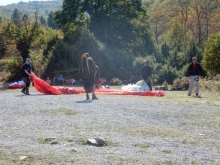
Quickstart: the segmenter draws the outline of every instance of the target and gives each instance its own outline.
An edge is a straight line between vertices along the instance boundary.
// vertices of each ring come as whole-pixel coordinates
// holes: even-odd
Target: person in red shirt
[[[188,96],[191,96],[193,85],[195,81],[196,83],[196,96],[198,96],[199,92],[199,78],[202,78],[203,76],[203,70],[200,64],[197,63],[197,58],[195,57],[192,58],[192,62],[189,66],[188,71],[189,78],[190,80],[190,84],[188,92]]]
[[[51,85],[51,81],[48,76],[46,82],[50,85]]]

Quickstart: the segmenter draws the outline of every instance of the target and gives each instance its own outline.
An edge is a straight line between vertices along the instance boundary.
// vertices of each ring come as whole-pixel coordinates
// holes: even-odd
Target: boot
[[[90,98],[88,94],[86,94],[86,100],[89,100]]]
[[[29,93],[29,89],[30,88],[26,87],[26,93],[24,94],[29,95],[31,95]]]
[[[25,87],[20,91],[25,94],[26,94],[25,91]]]
[[[92,100],[98,100],[98,99],[94,93],[92,96]]]

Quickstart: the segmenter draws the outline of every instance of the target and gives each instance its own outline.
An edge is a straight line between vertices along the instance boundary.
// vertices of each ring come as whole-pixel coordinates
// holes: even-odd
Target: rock
[[[58,141],[55,140],[50,143],[52,145],[58,144]]]
[[[88,145],[92,145],[96,146],[97,144],[96,140],[94,139],[87,139],[87,142],[86,142]]]
[[[88,139],[86,143],[89,145],[97,146],[100,147],[106,145],[106,140],[103,138],[94,138],[92,139]]]
[[[30,157],[28,156],[20,156],[19,160],[22,161],[24,161],[28,159]]]
[[[78,152],[76,150],[72,148],[73,149],[68,150],[71,152]]]
[[[98,144],[98,146],[102,146],[106,145],[106,141],[107,142],[104,138],[95,138],[95,139]]]

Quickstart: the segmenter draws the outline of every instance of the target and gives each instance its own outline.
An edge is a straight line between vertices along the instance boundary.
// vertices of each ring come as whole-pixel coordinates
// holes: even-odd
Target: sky
[[[0,6],[3,6],[14,3],[17,3],[21,1],[25,2],[32,1],[32,0],[0,0]],[[33,0],[35,1],[46,1],[44,0]]]

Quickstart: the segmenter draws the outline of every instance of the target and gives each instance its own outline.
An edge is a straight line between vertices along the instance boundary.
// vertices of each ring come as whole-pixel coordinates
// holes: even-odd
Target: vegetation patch
[[[37,140],[38,144],[48,144],[54,140],[56,140],[56,138],[38,138]]]
[[[165,160],[164,164],[165,163],[167,165],[174,165],[174,163],[173,162],[169,160]]]
[[[170,150],[164,150],[161,152],[169,154],[173,152]]]
[[[135,147],[146,148],[150,148],[150,144],[146,143],[137,143],[132,145]]]
[[[107,141],[106,144],[106,146],[111,147],[118,147],[119,146],[118,143],[113,141],[109,139],[105,140]]]
[[[46,109],[39,111],[42,113],[54,115],[65,115],[69,116],[78,114],[80,112],[73,110],[63,107],[61,107],[61,108],[53,110],[44,110]]]

